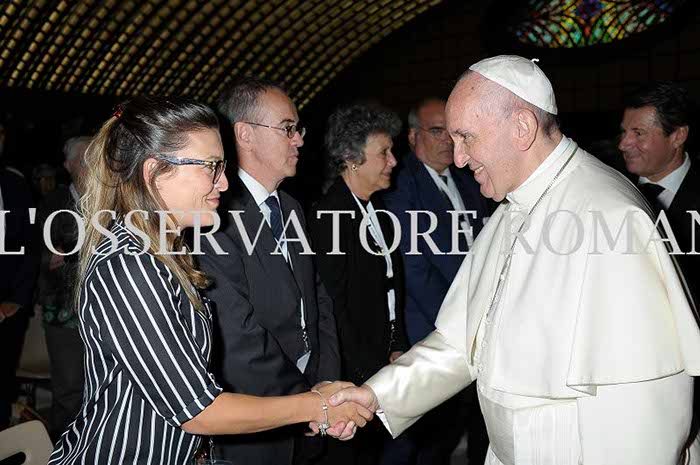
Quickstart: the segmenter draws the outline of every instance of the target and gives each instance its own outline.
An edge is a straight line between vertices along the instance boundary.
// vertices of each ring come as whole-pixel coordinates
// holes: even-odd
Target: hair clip
[[[112,116],[118,119],[122,116],[123,111],[123,107],[120,105],[118,105],[115,110]]]

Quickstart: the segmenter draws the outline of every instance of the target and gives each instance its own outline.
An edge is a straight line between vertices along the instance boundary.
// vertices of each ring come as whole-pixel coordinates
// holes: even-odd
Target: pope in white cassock
[[[639,192],[622,175],[597,160],[560,132],[556,122],[557,107],[550,82],[535,63],[518,56],[499,56],[475,63],[459,81],[447,100],[447,126],[455,145],[455,164],[471,167],[484,195],[503,202],[477,237],[441,307],[434,332],[391,365],[384,368],[361,387],[342,390],[329,400],[334,404],[353,399],[375,409],[394,438],[422,416],[475,380],[491,443],[486,463],[512,465],[676,465],[683,451],[692,418],[693,376],[700,374],[700,332],[684,284]]]

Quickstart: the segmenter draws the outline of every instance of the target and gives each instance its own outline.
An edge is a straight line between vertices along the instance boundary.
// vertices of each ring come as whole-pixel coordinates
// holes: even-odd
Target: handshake
[[[309,426],[311,431],[306,434],[311,437],[317,434],[328,435],[343,441],[352,439],[356,432],[357,426],[363,427],[373,418],[374,414],[379,407],[378,401],[372,389],[365,385],[358,387],[352,383],[340,381],[332,382],[325,381],[320,383],[313,387],[311,392],[321,397],[322,405],[322,411],[318,417],[318,421],[310,421]]]

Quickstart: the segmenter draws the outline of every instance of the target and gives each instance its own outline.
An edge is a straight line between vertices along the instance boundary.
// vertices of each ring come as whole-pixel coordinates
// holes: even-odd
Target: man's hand
[[[12,302],[2,302],[0,305],[0,322],[7,318],[12,317],[20,309],[20,305],[16,303]]]
[[[313,387],[320,392],[329,407],[328,412],[328,420],[331,426],[326,432],[333,437],[342,440],[348,440],[352,438],[356,432],[357,426],[363,427],[369,421],[373,418],[373,412],[359,404],[349,402],[335,406],[331,404],[328,400],[330,396],[346,388],[356,387],[351,383],[343,382],[333,382],[335,383],[322,382]],[[312,436],[318,434],[320,431],[316,422],[312,422],[309,425],[311,432],[306,434]]]
[[[379,403],[377,397],[370,387],[366,385],[359,386],[361,387],[350,386],[340,390],[331,396],[329,400],[330,405],[337,406],[341,405],[346,402],[353,402],[363,406],[373,413],[379,409]]]

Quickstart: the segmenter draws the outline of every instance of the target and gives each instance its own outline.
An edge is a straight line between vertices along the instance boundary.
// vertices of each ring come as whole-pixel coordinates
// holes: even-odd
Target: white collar
[[[556,147],[527,179],[518,187],[506,196],[508,201],[517,205],[529,208],[537,199],[541,195],[547,184],[551,181],[558,171],[567,161],[562,156],[574,149],[575,143],[567,137],[562,135],[562,139]]]
[[[433,168],[424,162],[422,162],[429,174],[433,181],[441,191],[449,190],[449,182],[452,178],[449,166],[441,173],[439,173]],[[446,185],[440,177],[441,175],[447,178],[448,182]]]
[[[670,191],[675,195],[680,187],[683,180],[690,169],[691,162],[687,152],[684,155],[684,160],[681,166],[676,169],[659,181],[655,183]],[[653,183],[647,177],[640,177],[638,183],[639,186],[646,183]]]
[[[438,176],[444,176],[448,178],[451,178],[451,174],[449,168],[449,166],[442,171],[444,172],[439,173],[433,168],[426,163],[421,161],[431,175]]]
[[[241,168],[239,168],[238,173],[239,177],[251,194],[257,205],[261,206],[269,196],[273,196],[278,197],[277,190],[270,193],[262,184]]]

